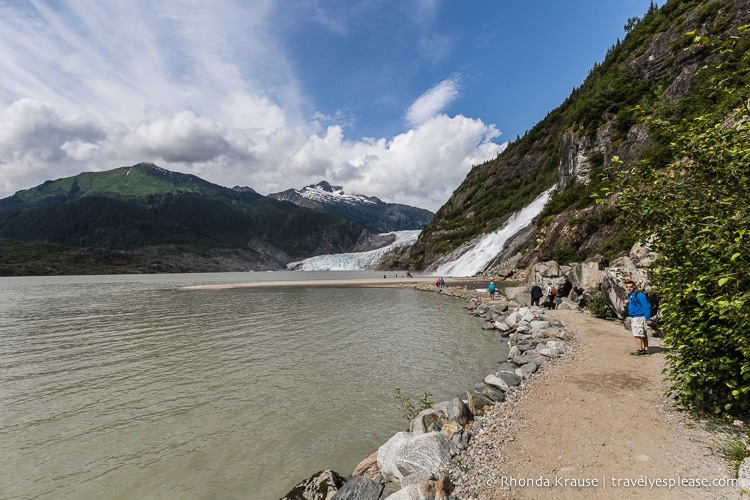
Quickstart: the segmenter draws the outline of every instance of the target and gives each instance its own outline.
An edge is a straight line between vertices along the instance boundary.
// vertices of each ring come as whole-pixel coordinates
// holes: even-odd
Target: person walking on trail
[[[648,338],[646,330],[646,326],[651,324],[651,311],[646,294],[638,290],[633,281],[626,281],[625,284],[628,294],[626,301],[628,313],[631,318],[631,328],[636,344],[637,350],[630,353],[635,356],[649,356],[648,343]]]
[[[491,282],[488,287],[488,290],[490,295],[490,299],[493,300],[495,295],[496,287],[493,280]]]
[[[539,302],[543,295],[542,289],[535,281],[532,285],[530,292],[531,300],[531,305],[534,306],[534,305],[539,306]]]
[[[557,291],[551,281],[548,281],[547,285],[547,295],[546,293],[548,304],[548,309],[552,310],[556,308],[555,299],[557,295]]]

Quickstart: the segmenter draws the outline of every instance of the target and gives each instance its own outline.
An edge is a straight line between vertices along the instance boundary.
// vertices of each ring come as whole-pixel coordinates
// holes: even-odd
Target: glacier
[[[507,222],[498,230],[480,237],[476,242],[473,247],[454,260],[439,266],[434,274],[443,276],[462,277],[472,276],[484,270],[488,264],[502,252],[507,241],[521,230],[530,225],[535,217],[539,215],[554,191],[554,186],[541,194],[528,205],[511,216]]]
[[[422,230],[406,230],[404,231],[395,231],[387,234],[392,234],[396,236],[396,240],[392,243],[384,247],[366,252],[352,253],[330,254],[316,256],[297,262],[288,263],[288,269],[292,269],[306,271],[328,271],[351,270],[366,270],[371,269],[377,265],[384,254],[393,249],[414,244]]]

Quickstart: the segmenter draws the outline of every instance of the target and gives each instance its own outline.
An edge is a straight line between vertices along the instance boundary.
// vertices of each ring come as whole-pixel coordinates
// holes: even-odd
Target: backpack
[[[551,294],[553,295],[557,295],[557,291],[556,287],[552,286],[551,289]]]
[[[651,313],[651,318],[655,318],[659,311],[660,302],[660,298],[655,294],[648,294],[642,291],[638,291],[646,296],[647,300]]]

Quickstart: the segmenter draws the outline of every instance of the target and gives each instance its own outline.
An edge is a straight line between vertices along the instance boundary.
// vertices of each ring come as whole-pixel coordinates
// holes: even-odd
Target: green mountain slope
[[[750,9],[746,0],[671,0],[660,8],[652,6],[642,19],[630,20],[626,37],[611,48],[601,64],[595,65],[582,85],[522,137],[512,143],[495,159],[473,168],[445,205],[441,207],[423,231],[417,243],[404,255],[392,261],[391,265],[402,268],[434,270],[437,266],[456,257],[464,245],[498,228],[515,212],[527,205],[540,193],[555,184],[558,191],[538,219],[535,229],[525,233],[513,248],[522,250],[513,259],[523,265],[539,260],[556,260],[561,263],[583,259],[598,252],[612,257],[634,242],[627,228],[615,222],[615,214],[605,205],[595,206],[592,195],[612,181],[613,157],[618,157],[625,163],[644,160],[657,167],[665,167],[671,160],[668,140],[642,122],[639,117],[646,115],[674,122],[713,110],[728,111],[738,104],[714,92],[716,82],[732,78],[738,86],[747,85],[748,74],[741,71],[742,55],[750,49],[747,37],[742,39],[734,53],[718,54],[703,44],[692,44],[696,35],[726,39],[737,35],[739,26],[750,23]],[[503,264],[514,255],[499,255],[497,261]]]
[[[194,176],[168,171],[151,164],[140,164],[102,172],[90,172],[67,178],[49,181],[0,201],[0,238],[29,243],[40,243],[111,250],[139,251],[140,257],[132,261],[142,269],[147,256],[143,249],[161,248],[168,252],[201,256],[221,249],[242,251],[233,253],[233,259],[246,259],[249,269],[279,269],[290,261],[324,253],[346,252],[354,246],[364,228],[344,218],[264,197],[249,189],[235,190],[213,184]],[[181,259],[180,270],[191,270],[190,264]],[[52,255],[48,247],[41,255]],[[201,271],[207,266],[200,262]]]

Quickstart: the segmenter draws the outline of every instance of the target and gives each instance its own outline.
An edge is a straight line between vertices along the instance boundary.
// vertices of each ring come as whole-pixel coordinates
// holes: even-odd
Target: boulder
[[[406,486],[386,498],[392,500],[434,500],[434,489],[432,488],[430,482],[430,489],[427,488],[424,483],[419,483],[417,484],[413,484]]]
[[[331,500],[378,500],[383,490],[383,484],[368,478],[361,476],[352,476],[331,498]]]
[[[395,460],[396,454],[399,449],[408,439],[412,437],[411,433],[407,432],[398,432],[377,450],[377,464],[383,477],[388,481],[399,481],[403,478],[403,474],[399,470]]]
[[[603,280],[605,269],[604,263],[598,259],[572,265],[568,273],[567,278],[573,288],[579,291],[592,290],[598,289],[600,284]]]
[[[416,473],[405,476],[401,481],[402,488],[413,484],[419,484],[428,481],[432,481],[435,479],[435,475],[431,472],[424,470],[426,471],[420,471]]]
[[[377,480],[381,477],[377,462],[378,453],[375,451],[359,463],[353,470],[352,475],[357,475],[369,478],[370,479]]]
[[[634,244],[630,251],[629,256],[636,267],[640,268],[649,267],[658,258],[658,254],[654,251],[646,244],[638,242]]]
[[[484,395],[473,392],[467,392],[467,397],[468,407],[474,416],[480,416],[484,414],[484,406],[490,407],[494,404],[492,401]]]
[[[484,383],[487,385],[495,387],[503,392],[509,392],[510,388],[503,378],[497,376],[492,374],[485,376]]]
[[[468,406],[459,398],[455,398],[450,401],[445,411],[448,421],[454,421],[463,426],[473,420],[474,416]]]
[[[521,379],[518,375],[516,375],[515,371],[496,371],[496,376],[500,378],[509,386],[516,386],[520,385]]]
[[[395,462],[402,477],[422,471],[438,474],[440,469],[448,465],[453,457],[458,451],[458,447],[441,432],[433,432],[411,437],[404,441],[395,452]]]
[[[346,479],[331,469],[326,469],[315,474],[309,478],[299,483],[280,500],[328,500],[345,484]]]

